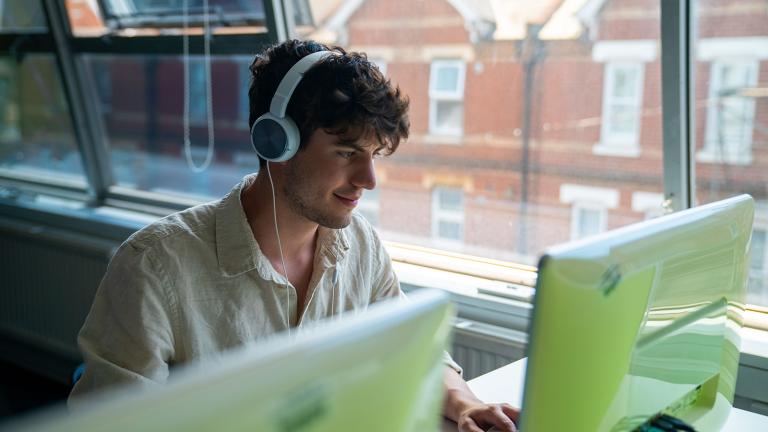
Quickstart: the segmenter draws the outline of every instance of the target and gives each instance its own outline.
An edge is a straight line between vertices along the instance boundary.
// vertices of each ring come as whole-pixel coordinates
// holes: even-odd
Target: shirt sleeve
[[[111,261],[96,294],[90,311],[78,337],[78,343],[86,365],[84,373],[71,392],[68,402],[71,408],[83,402],[81,397],[87,393],[121,384],[136,384],[146,386],[166,381],[169,373],[169,360],[173,357],[174,347],[170,308],[172,303],[168,297],[168,281],[148,250],[136,248],[126,241],[121,247]]]

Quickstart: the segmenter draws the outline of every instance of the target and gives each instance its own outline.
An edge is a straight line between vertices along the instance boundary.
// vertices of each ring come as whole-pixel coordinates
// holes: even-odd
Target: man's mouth
[[[358,203],[360,197],[358,196],[343,196],[338,194],[334,194],[334,196],[346,206],[352,208],[356,207]]]

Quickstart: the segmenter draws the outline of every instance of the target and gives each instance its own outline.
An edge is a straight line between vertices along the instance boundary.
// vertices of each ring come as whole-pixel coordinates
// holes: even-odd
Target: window
[[[23,0],[6,0],[0,3],[0,32],[14,32],[16,31],[25,33],[36,32],[46,32],[47,28],[43,11],[40,3]]]
[[[189,88],[183,90],[188,92],[188,96],[190,100],[189,109],[189,119],[191,123],[198,126],[207,124],[207,107],[208,93],[207,88],[210,84],[209,81],[210,77],[207,76],[207,69],[206,60],[199,58],[190,58],[188,63],[189,71]]]
[[[28,179],[75,187],[83,187],[85,178],[81,157],[75,138],[68,106],[54,57],[49,54],[28,54],[21,58],[0,56],[0,173]]]
[[[597,206],[591,206],[588,204],[574,204],[573,209],[573,220],[571,236],[572,239],[579,239],[600,233],[605,231],[606,219],[606,210]]]
[[[460,242],[463,240],[464,210],[464,195],[462,190],[456,188],[438,187],[433,190],[432,197],[432,236],[439,241]]]
[[[615,156],[636,157],[641,153],[640,138],[643,119],[643,96],[645,85],[645,63],[656,61],[657,45],[655,41],[645,40],[601,40],[594,44],[592,54],[593,60],[604,64],[602,97],[602,108],[600,134],[600,141],[593,147],[594,154]]]
[[[704,162],[718,161],[731,164],[749,164],[752,160],[752,138],[754,126],[755,100],[743,94],[744,90],[756,86],[758,64],[754,61],[714,61],[711,66],[707,107],[706,131],[704,149],[699,155],[699,159]]]
[[[454,60],[440,60],[431,62],[429,89],[430,104],[429,119],[429,129],[431,134],[438,135],[459,135],[463,134],[464,110],[464,93],[465,65],[462,61]]]
[[[768,138],[768,107],[765,103],[768,87],[765,73],[768,68],[768,25],[750,26],[746,22],[765,23],[768,18],[768,10],[755,13],[744,11],[734,14],[721,14],[722,0],[710,0],[699,5],[693,21],[697,37],[694,46],[696,56],[692,61],[697,82],[689,90],[695,102],[695,118],[697,129],[695,148],[695,203],[707,203],[748,192],[755,200],[755,209],[750,276],[747,298],[747,304],[768,307],[768,279],[766,275],[765,241],[768,222],[768,195],[764,186],[768,183],[768,162],[764,151]]]
[[[607,210],[615,208],[619,205],[619,196],[618,191],[608,188],[570,184],[562,184],[560,190],[560,202],[571,205],[571,215],[570,238],[574,240],[597,234],[606,230],[607,222]]]
[[[605,72],[601,140],[597,152],[601,150],[616,150],[613,154],[635,155],[639,154],[639,139],[642,103],[643,73],[643,67],[642,63],[618,62],[606,63]]]

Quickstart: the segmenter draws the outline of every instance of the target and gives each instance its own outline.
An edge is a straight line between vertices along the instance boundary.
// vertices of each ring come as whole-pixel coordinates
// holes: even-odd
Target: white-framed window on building
[[[605,231],[606,225],[607,213],[606,209],[596,204],[590,203],[574,203],[572,210],[571,240],[579,239],[598,234]]]
[[[562,184],[560,188],[560,202],[571,205],[571,239],[575,240],[597,234],[606,230],[607,224],[608,210],[618,207],[619,201],[619,193],[616,189],[572,184]]]
[[[640,139],[643,114],[643,99],[645,75],[645,63],[655,61],[657,56],[657,40],[613,40],[596,42],[593,47],[592,57],[595,62],[604,64],[600,138],[593,148],[594,154],[614,156],[637,157],[642,153]]]
[[[606,62],[603,94],[601,138],[597,151],[612,154],[618,153],[629,156],[636,156],[640,153],[639,140],[642,106],[642,99],[644,75],[644,65],[640,62],[622,62]]]
[[[464,88],[466,72],[466,64],[461,60],[434,60],[431,64],[430,70],[429,93],[430,102],[429,115],[429,132],[433,135],[459,136],[463,134],[464,110]]]
[[[432,193],[432,216],[431,225],[432,237],[442,242],[459,243],[463,242],[464,228],[464,195],[463,190],[459,188],[443,187],[435,187]]]
[[[757,86],[758,62],[754,60],[714,60],[711,65],[707,102],[707,113],[704,146],[697,158],[703,162],[738,164],[750,164],[752,160],[752,145],[755,109],[755,99],[744,94],[744,89]]]
[[[365,190],[358,204],[357,209],[368,221],[372,226],[377,227],[379,226],[380,196],[380,189],[376,188],[374,190]]]

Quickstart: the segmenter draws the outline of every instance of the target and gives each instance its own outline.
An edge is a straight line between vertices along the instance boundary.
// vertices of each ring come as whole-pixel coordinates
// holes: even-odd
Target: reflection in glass
[[[377,162],[380,193],[379,232],[386,239],[532,265],[544,248],[582,236],[644,220],[655,207],[632,208],[632,193],[663,194],[659,28],[658,0],[604,1],[599,8],[567,2],[527,2],[479,1],[471,11],[450,1],[416,2],[408,0],[368,1],[355,2],[310,2],[315,25],[297,25],[298,35],[364,52],[378,64],[386,64],[386,75],[410,97],[411,136],[392,156]],[[461,206],[453,204],[439,190],[460,190]]]
[[[19,63],[14,58],[0,57],[0,168],[8,174],[27,174],[46,179],[83,181],[83,168],[73,132],[69,110],[63,91],[57,67],[52,55],[30,55],[23,56]]]
[[[103,110],[101,114],[108,137],[113,172],[117,186],[143,191],[164,193],[204,200],[224,196],[244,175],[258,171],[258,160],[251,146],[248,132],[247,115],[240,112],[245,106],[241,102],[248,90],[242,87],[243,59],[236,57],[214,57],[211,62],[213,127],[215,137],[212,165],[201,173],[196,173],[188,163],[184,151],[184,91],[190,92],[190,157],[195,166],[201,166],[208,152],[209,130],[207,119],[206,88],[208,84],[204,72],[204,60],[199,57],[192,57],[190,88],[184,89],[183,62],[181,56],[125,56],[93,55],[85,58],[93,74],[107,74],[110,78],[102,78],[103,85],[97,86],[100,100],[109,100],[109,110]]]
[[[35,33],[47,31],[47,26],[44,15],[41,2],[38,0],[5,0],[0,2],[0,33]]]
[[[752,257],[747,302],[755,305],[768,306],[768,268],[765,257],[765,238],[768,225],[768,155],[768,45],[768,9],[731,9],[729,0],[702,0],[697,3],[696,14],[691,25],[696,28],[695,56],[692,60],[697,83],[689,89],[694,98],[697,129],[696,142],[696,200],[702,204],[747,192],[756,200],[754,228],[751,244]]]

